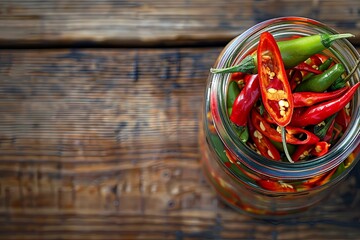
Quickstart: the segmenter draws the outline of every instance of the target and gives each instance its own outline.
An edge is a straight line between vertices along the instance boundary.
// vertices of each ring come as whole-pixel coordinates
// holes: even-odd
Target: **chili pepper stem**
[[[360,59],[357,59],[356,63],[354,67],[350,72],[344,79],[344,82],[347,82],[352,76],[360,65]]]
[[[255,64],[256,65],[254,61],[255,61],[252,55],[249,55],[246,57],[237,65],[226,68],[219,68],[221,69],[211,68],[210,71],[212,73],[233,73],[237,72],[248,73],[253,73],[254,69]]]
[[[354,35],[349,33],[344,33],[346,34],[337,34],[331,35],[323,34],[322,37],[322,41],[323,45],[327,47],[327,48],[330,47],[331,43],[336,40],[339,39],[351,37],[354,37]]]
[[[281,127],[281,133],[283,148],[287,159],[290,163],[294,163],[294,162],[291,157],[288,150],[286,143],[286,131],[285,127]]]

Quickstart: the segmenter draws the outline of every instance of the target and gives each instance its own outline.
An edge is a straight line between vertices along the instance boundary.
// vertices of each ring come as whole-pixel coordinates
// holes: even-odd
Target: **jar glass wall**
[[[339,141],[331,147],[330,151],[323,156],[312,160],[293,163],[271,161],[258,154],[241,141],[231,125],[227,111],[226,97],[231,74],[210,74],[207,83],[203,108],[200,141],[203,171],[209,182],[226,203],[239,210],[258,215],[267,216],[278,216],[301,212],[313,206],[327,196],[349,173],[359,159],[360,125],[360,114],[359,109],[360,95],[358,90],[355,94],[351,103],[351,120],[348,127]],[[234,39],[225,47],[214,64],[214,68],[224,68],[235,65],[256,49],[260,34],[265,31],[269,32],[278,40],[283,40],[298,36],[307,36],[320,33],[331,34],[336,34],[336,31],[317,21],[305,18],[295,17],[284,17],[269,20],[256,25]],[[360,57],[355,48],[345,38],[334,42],[330,48],[324,51],[326,55],[330,56],[345,66],[347,72],[351,71]],[[295,187],[296,191],[286,192],[270,191],[259,186],[259,181],[273,181],[284,186]],[[349,81],[351,86],[360,80],[360,70],[357,70]],[[309,185],[305,184],[325,177],[331,173],[332,177],[317,185]]]

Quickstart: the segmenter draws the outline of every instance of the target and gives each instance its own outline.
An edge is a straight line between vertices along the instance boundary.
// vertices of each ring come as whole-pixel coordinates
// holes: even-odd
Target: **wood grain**
[[[198,141],[199,112],[208,71],[221,49],[217,48],[170,48],[166,49],[117,49],[3,50],[0,54],[0,239],[354,239],[360,235],[360,166],[353,170],[353,175],[324,204],[302,216],[276,221],[257,220],[233,211],[220,202],[204,180],[199,164],[200,155]]]
[[[0,46],[20,46],[25,45],[48,46],[70,45],[81,46],[92,46],[100,44],[102,46],[161,46],[190,45],[223,44],[255,24],[266,19],[283,16],[300,16],[312,18],[323,22],[341,32],[350,32],[356,35],[351,41],[359,43],[360,29],[360,2],[356,0],[345,0],[341,1],[329,0],[322,1],[312,0],[297,1],[289,0],[276,1],[272,0],[257,0],[233,1],[217,0],[207,1],[201,0],[153,1],[141,0],[137,1],[87,0],[72,1],[68,0],[59,1],[55,0],[48,1],[26,0],[2,0],[0,6]]]

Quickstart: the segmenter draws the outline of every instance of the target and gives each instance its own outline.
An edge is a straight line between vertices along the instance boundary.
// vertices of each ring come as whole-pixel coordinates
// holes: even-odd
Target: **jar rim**
[[[337,166],[359,145],[360,141],[360,113],[359,109],[360,95],[358,90],[353,98],[352,117],[349,125],[343,136],[331,149],[326,155],[307,161],[303,161],[295,163],[273,161],[258,154],[252,150],[239,140],[231,125],[230,121],[227,115],[226,99],[227,85],[231,74],[212,74],[209,76],[212,80],[210,92],[212,104],[217,109],[213,113],[214,125],[218,132],[219,136],[228,149],[237,156],[241,154],[241,162],[249,168],[253,170],[269,177],[284,179],[297,179],[312,177],[328,171]],[[252,43],[252,47],[257,44],[259,35],[264,31],[273,32],[275,38],[284,36],[286,34],[298,34],[309,35],[311,31],[315,31],[319,33],[337,34],[338,32],[322,23],[313,19],[293,16],[270,19],[259,23],[255,25],[236,37],[224,48],[216,62],[214,67],[219,68],[227,67],[239,60],[239,53],[242,47]],[[349,60],[352,64],[356,59],[360,59],[360,55],[348,40],[344,39],[340,39],[328,49],[335,54],[339,61],[344,61],[348,73],[350,66]],[[358,69],[350,81],[353,84],[359,81],[360,77],[360,70]],[[357,156],[352,165],[353,167],[359,159]],[[287,30],[284,32],[278,32],[280,28]],[[301,32],[296,28],[301,28]]]

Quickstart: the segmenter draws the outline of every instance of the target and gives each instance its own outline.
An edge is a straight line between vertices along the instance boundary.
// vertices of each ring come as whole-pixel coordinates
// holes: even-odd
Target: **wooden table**
[[[360,239],[360,167],[355,168],[351,177],[324,204],[300,217],[275,221],[267,221],[251,218],[233,211],[221,203],[204,180],[199,163],[201,153],[198,145],[199,117],[202,96],[209,69],[226,43],[231,39],[259,21],[282,15],[296,15],[314,18],[326,23],[339,31],[358,34],[351,40],[356,47],[360,47],[360,2],[356,0],[332,1],[276,1],[270,0],[220,1],[187,0],[169,1],[84,1],[68,1],[2,0],[0,6],[0,111],[0,239],[279,239]]]

